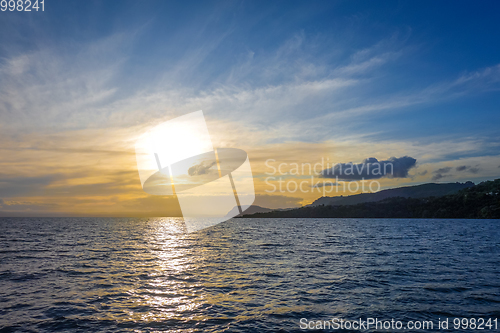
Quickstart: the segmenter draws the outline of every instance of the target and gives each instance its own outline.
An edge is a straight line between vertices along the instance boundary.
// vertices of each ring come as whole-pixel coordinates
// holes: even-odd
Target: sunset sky
[[[318,191],[273,193],[265,180],[271,170],[266,164],[295,163],[360,163],[369,157],[382,161],[410,157],[417,160],[404,177],[379,178],[382,189],[431,182],[483,181],[500,177],[500,45],[499,2],[421,1],[273,1],[93,1],[45,0],[45,12],[0,12],[0,216],[179,216],[179,206],[174,196],[150,196],[142,190],[137,170],[134,144],[139,135],[156,124],[194,111],[203,110],[214,147],[236,147],[247,151],[254,175],[257,205],[272,208],[292,207],[309,204],[323,194]],[[310,175],[285,176],[286,181],[310,180]]]

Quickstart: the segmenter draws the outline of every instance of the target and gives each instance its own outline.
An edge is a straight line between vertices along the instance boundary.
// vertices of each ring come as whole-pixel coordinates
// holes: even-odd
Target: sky
[[[433,182],[438,183],[493,180],[500,175],[500,26],[498,16],[500,5],[497,1],[257,1],[103,1],[45,0],[44,12],[0,11],[0,216],[179,216],[179,206],[175,196],[152,196],[141,190],[133,145],[139,136],[154,125],[191,112],[203,110],[214,147],[243,149],[248,153],[254,177],[257,205],[272,208],[296,207],[310,203],[324,194],[320,188],[329,188],[328,196],[353,194],[361,191],[345,191],[345,183],[317,173],[305,191],[273,191],[281,177],[285,184],[310,180],[310,172],[292,172],[294,167],[321,162],[358,165],[372,161],[397,163],[402,169],[396,175],[375,177],[382,189]],[[324,180],[335,181],[334,186],[315,185]],[[271,174],[282,164],[283,175]]]

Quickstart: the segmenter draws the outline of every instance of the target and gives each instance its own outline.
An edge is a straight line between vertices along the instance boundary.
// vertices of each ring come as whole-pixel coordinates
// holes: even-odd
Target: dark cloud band
[[[387,160],[380,161],[373,157],[365,159],[362,163],[357,164],[349,163],[340,163],[335,165],[331,168],[326,169],[321,172],[321,176],[324,178],[338,178],[339,180],[352,181],[364,179],[394,178],[407,178],[409,170],[416,166],[416,159],[408,156],[398,158],[392,157]]]

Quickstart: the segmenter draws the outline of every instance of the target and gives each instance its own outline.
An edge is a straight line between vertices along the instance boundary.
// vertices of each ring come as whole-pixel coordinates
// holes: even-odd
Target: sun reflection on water
[[[190,271],[196,268],[196,261],[199,254],[194,252],[192,239],[185,231],[184,221],[180,218],[159,218],[153,220],[149,220],[144,237],[146,248],[146,253],[143,259],[151,261],[147,270],[142,271],[140,280],[128,292],[134,300],[132,308],[138,311],[130,311],[128,320],[144,322],[162,322],[166,320],[186,320],[192,317],[194,312],[203,302],[203,297],[195,292],[202,286],[191,276]]]

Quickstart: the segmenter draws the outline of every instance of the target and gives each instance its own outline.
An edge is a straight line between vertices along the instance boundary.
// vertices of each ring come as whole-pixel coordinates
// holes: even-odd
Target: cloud
[[[433,171],[434,176],[433,174],[432,180],[436,181],[441,179],[444,178],[452,176],[451,172],[453,168],[451,167],[443,167]],[[468,172],[474,174],[476,174],[481,170],[477,167],[476,167],[465,165],[461,165],[454,168],[458,172]]]
[[[474,174],[477,174],[479,172],[479,168],[475,167],[471,167],[467,170],[470,172]]]
[[[436,181],[448,176],[449,175],[445,175],[438,173],[439,174],[435,174],[432,178],[433,181]]]
[[[483,90],[494,90],[498,89],[498,85],[500,82],[500,64],[498,64],[493,66],[484,68],[484,69],[469,73],[464,74],[461,76],[451,84],[452,87],[461,86],[467,86],[472,89]]]
[[[417,90],[403,91],[399,88],[375,95],[369,93],[374,85],[382,86],[381,78],[373,71],[383,65],[391,66],[414,48],[405,45],[407,38],[388,37],[370,47],[354,50],[349,46],[326,39],[321,44],[315,36],[300,33],[278,44],[276,48],[268,50],[236,50],[230,61],[225,62],[216,76],[212,78],[205,69],[210,66],[210,54],[223,44],[224,37],[201,38],[205,44],[200,47],[178,50],[181,55],[169,62],[173,65],[165,68],[150,80],[137,82],[129,87],[122,78],[128,77],[129,53],[134,47],[134,34],[117,33],[89,43],[72,43],[54,48],[44,47],[38,51],[5,58],[0,64],[0,111],[0,128],[17,127],[27,130],[50,128],[64,129],[114,126],[121,127],[166,119],[203,108],[208,119],[223,119],[237,123],[248,129],[258,128],[260,140],[320,140],[331,137],[331,120],[337,123],[336,136],[341,137],[352,127],[356,127],[360,114],[381,114],[381,111],[400,112],[405,107],[423,103],[429,103],[483,89],[487,90],[498,86],[499,65],[462,75],[457,80],[449,79]],[[338,60],[330,53],[333,45],[346,57]],[[192,82],[209,82],[197,86]],[[149,66],[160,65],[152,62]]]
[[[444,168],[440,168],[432,172],[434,173],[434,174],[432,178],[433,181],[436,181],[449,176],[448,173],[453,169],[450,167],[442,167]]]
[[[334,106],[330,107],[329,112],[324,112],[316,117],[310,116],[308,120],[304,122],[304,126],[310,126],[311,123],[327,124],[331,121],[346,121],[365,115],[375,114],[379,115],[383,113],[400,112],[408,107],[425,104],[430,105],[441,102],[451,100],[484,92],[495,91],[500,89],[500,64],[499,64],[473,72],[464,74],[455,79],[448,79],[417,89],[404,91],[402,90],[395,90],[387,94],[384,94],[379,97],[373,97],[370,95],[363,99],[356,99],[356,103],[344,103],[344,100],[349,99],[351,90],[347,90],[342,96],[336,96]],[[358,81],[355,89],[361,89],[360,85],[361,81]],[[374,80],[369,79],[370,83],[376,84]]]
[[[477,167],[475,167],[463,165],[461,166],[456,167],[456,171],[462,172],[465,171],[475,174],[477,174],[479,172],[479,168]]]
[[[137,124],[150,124],[189,112],[204,109],[212,136],[220,146],[238,147],[251,146],[252,169],[259,169],[258,158],[277,157],[296,159],[305,146],[309,160],[313,160],[332,147],[348,143],[348,160],[360,161],[367,156],[412,155],[421,162],[441,160],[448,154],[474,154],[499,147],[487,147],[478,139],[415,145],[398,141],[386,142],[361,141],[370,133],[350,130],[363,120],[361,114],[381,115],[382,111],[399,112],[406,106],[436,102],[498,87],[500,66],[495,66],[460,76],[457,80],[445,79],[433,85],[411,90],[393,89],[380,95],[369,94],[373,87],[384,87],[375,71],[382,66],[391,66],[400,59],[404,59],[405,48],[388,42],[360,51],[338,45],[338,53],[345,53],[347,61],[317,54],[321,45],[314,45],[314,38],[303,33],[295,36],[273,51],[247,50],[242,63],[224,62],[222,71],[212,78],[202,69],[207,67],[208,54],[222,42],[209,40],[195,50],[178,51],[187,55],[171,61],[173,71],[152,62],[150,67],[166,69],[149,80],[140,81],[127,71],[128,54],[121,52],[133,43],[128,36],[114,35],[88,44],[76,42],[51,49],[43,44],[38,51],[2,58],[0,65],[0,129],[13,127],[10,152],[3,154],[0,168],[12,170],[7,178],[0,175],[0,194],[10,203],[13,196],[42,196],[70,207],[83,197],[90,201],[86,207],[93,207],[99,200],[118,205],[123,201],[133,210],[142,205],[160,213],[163,200],[152,198],[127,200],[124,195],[143,196],[135,168],[134,152],[129,146],[140,129]],[[355,167],[370,163],[381,166],[393,163],[394,169],[364,178],[406,178],[417,159],[407,157],[384,161],[369,158]],[[296,207],[304,199],[265,195],[264,207]],[[208,173],[206,164],[192,170],[193,175]],[[39,137],[25,138],[21,136],[34,129],[38,130]],[[349,176],[353,180],[368,172],[361,170]],[[308,142],[320,142],[324,147],[311,149]],[[88,171],[79,175],[69,169],[80,168]],[[446,172],[432,174],[438,179],[449,176]],[[62,131],[85,127],[84,133]],[[477,168],[470,167],[459,171],[475,173]],[[129,76],[135,84],[127,85],[123,78]],[[110,172],[124,169],[128,170],[126,174]],[[7,132],[0,130],[3,144]],[[190,85],[197,80],[209,84]],[[351,148],[354,141],[358,149]],[[18,202],[31,202],[27,198]],[[330,54],[328,44],[324,49]],[[463,161],[457,163],[475,164]]]
[[[407,178],[409,170],[416,166],[416,159],[408,156],[398,158],[392,157],[387,160],[378,161],[377,159],[372,157],[365,159],[361,164],[345,163],[336,164],[331,168],[323,170],[320,174],[323,178],[336,178],[348,181],[365,179],[394,178]]]
[[[209,170],[217,163],[214,161],[211,162],[203,161],[200,164],[193,166],[188,169],[188,174],[191,176],[203,175],[211,173],[212,173],[216,170]]]
[[[0,118],[3,122],[2,127],[20,127],[26,130],[47,126],[64,126],[79,127],[92,121],[89,115],[90,110],[95,110],[113,100],[118,88],[113,82],[117,75],[125,57],[117,51],[128,41],[125,36],[117,34],[86,44],[75,43],[64,45],[60,45],[56,48],[42,47],[36,51],[15,55],[0,62]],[[114,56],[116,61],[111,60]]]
[[[5,202],[2,204],[0,204],[2,207],[2,212],[5,213],[11,212],[12,213],[21,213],[23,212],[28,213],[47,212],[53,211],[60,206],[56,203],[46,203],[27,201],[19,201],[15,200],[13,201]]]
[[[0,175],[0,194],[4,197],[14,197],[28,195],[35,193],[42,195],[44,192],[44,188],[54,182],[62,178],[63,176],[59,174],[48,174],[39,176],[25,177],[13,177],[6,175]]]
[[[441,168],[434,171],[434,173],[446,173],[450,172],[452,168],[450,167],[443,167],[445,168]]]
[[[365,52],[361,51],[352,56],[353,61],[349,64],[345,66],[337,68],[334,73],[338,75],[362,75],[389,62],[394,61],[402,55],[403,51],[389,52],[385,52],[378,50],[380,53],[375,53],[375,48],[370,52]],[[371,57],[365,57],[370,53],[371,53]],[[361,57],[361,53],[365,53],[365,56],[362,56]]]

